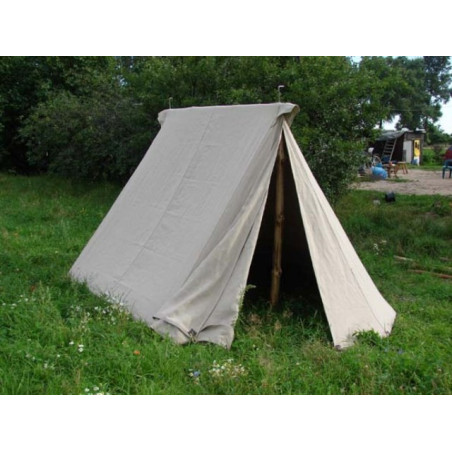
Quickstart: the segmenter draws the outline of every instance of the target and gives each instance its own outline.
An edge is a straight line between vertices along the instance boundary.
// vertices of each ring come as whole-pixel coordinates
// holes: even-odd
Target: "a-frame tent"
[[[291,179],[294,188],[296,209],[299,213],[316,281],[336,347],[351,346],[355,332],[373,330],[384,337],[390,333],[396,314],[377,289],[359,258],[308,166],[290,130],[290,125],[299,108],[291,104],[277,103],[262,105],[200,107],[164,110],[159,116],[161,129],[142,161],[99,227],[70,270],[70,275],[76,280],[87,283],[92,291],[122,300],[136,317],[145,321],[156,331],[171,338],[178,343],[193,341],[207,341],[230,347],[234,336],[234,328],[260,230],[275,163],[283,151],[287,155],[285,179]],[[276,286],[279,271],[276,267]]]

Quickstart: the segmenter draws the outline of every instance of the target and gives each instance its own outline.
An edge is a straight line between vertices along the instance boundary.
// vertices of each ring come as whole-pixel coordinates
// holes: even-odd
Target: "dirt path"
[[[389,179],[369,182],[358,182],[354,187],[358,189],[371,190],[404,194],[425,194],[427,195],[436,194],[452,196],[452,178],[448,179],[448,172],[446,172],[445,178],[442,180],[442,171],[429,171],[417,169],[413,170],[409,169],[407,174],[403,174],[399,170],[397,177],[397,182],[393,177]]]

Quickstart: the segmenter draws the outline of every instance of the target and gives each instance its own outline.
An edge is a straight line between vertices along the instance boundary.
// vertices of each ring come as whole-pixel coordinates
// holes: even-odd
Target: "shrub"
[[[151,124],[140,105],[136,105],[132,99],[113,92],[99,93],[91,97],[75,96],[67,92],[60,92],[44,103],[39,104],[25,122],[20,132],[28,147],[27,159],[30,165],[38,171],[46,171],[73,178],[95,180],[105,179],[125,181],[140,161],[151,141]]]
[[[443,160],[443,156],[445,152],[445,147],[440,145],[436,145],[432,147],[434,148],[424,148],[423,150],[422,163],[425,165],[438,165],[442,164]]]
[[[360,143],[328,137],[323,131],[311,131],[311,134],[303,136],[298,141],[311,169],[325,194],[328,198],[330,202],[334,203],[349,190],[350,185],[355,179],[357,175],[358,169],[363,163],[364,158],[362,150],[359,147]],[[304,147],[302,143],[306,143]]]

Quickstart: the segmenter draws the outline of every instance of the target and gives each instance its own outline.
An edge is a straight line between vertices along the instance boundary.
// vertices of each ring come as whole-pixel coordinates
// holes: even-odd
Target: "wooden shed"
[[[411,131],[405,128],[399,131],[384,131],[377,139],[374,144],[373,155],[378,155],[382,161],[391,161],[404,162],[418,164],[422,163],[422,157],[425,138],[425,132],[422,130]]]

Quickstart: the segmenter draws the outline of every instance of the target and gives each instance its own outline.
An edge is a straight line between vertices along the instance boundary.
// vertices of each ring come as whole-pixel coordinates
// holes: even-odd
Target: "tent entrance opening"
[[[301,296],[321,306],[321,300],[307,243],[293,176],[288,156],[284,160],[284,217],[282,235],[282,244],[280,292],[279,301],[285,297]],[[273,254],[275,227],[275,213],[277,169],[276,164],[272,176],[261,226],[248,278],[247,283],[256,287],[248,292],[246,298],[251,300],[264,298],[268,299],[270,295],[272,274],[274,264],[273,259]]]

